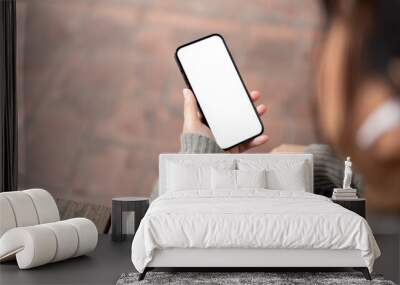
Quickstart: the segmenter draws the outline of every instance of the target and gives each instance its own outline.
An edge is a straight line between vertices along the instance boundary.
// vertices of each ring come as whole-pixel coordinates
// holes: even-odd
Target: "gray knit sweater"
[[[334,187],[340,188],[342,186],[344,169],[344,163],[342,159],[339,159],[330,146],[321,144],[311,144],[305,148],[305,153],[313,154],[314,164],[314,193],[324,195],[330,198]],[[202,135],[193,133],[181,134],[181,148],[180,153],[223,153],[224,151],[218,146],[214,140]],[[352,187],[358,189],[359,195],[362,195],[362,183],[361,178],[358,174],[353,174]],[[157,189],[152,193],[157,193]]]

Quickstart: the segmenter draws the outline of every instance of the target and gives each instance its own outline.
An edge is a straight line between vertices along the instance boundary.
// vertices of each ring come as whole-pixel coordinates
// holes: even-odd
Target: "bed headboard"
[[[295,161],[304,162],[305,176],[307,187],[306,191],[313,193],[313,158],[312,154],[178,154],[160,154],[159,159],[159,186],[158,195],[163,194],[166,190],[166,178],[167,164],[169,161],[174,162],[191,161],[201,163],[201,161],[216,162],[221,160],[225,161],[230,160],[235,161],[239,159],[249,161],[262,160],[271,163],[282,161],[286,161],[291,162]]]

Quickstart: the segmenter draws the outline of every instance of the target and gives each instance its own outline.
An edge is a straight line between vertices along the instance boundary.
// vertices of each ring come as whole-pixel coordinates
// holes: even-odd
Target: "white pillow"
[[[172,162],[171,161],[166,164],[167,170],[166,185],[167,191],[174,191],[197,190],[211,190],[211,168],[222,169],[234,169],[235,165],[235,161],[221,161],[205,163],[204,162],[196,164],[185,161]]]
[[[294,160],[283,160],[269,161],[257,160],[251,161],[242,159],[238,159],[238,169],[243,170],[259,170],[266,169],[267,173],[267,189],[279,190],[300,191],[306,191],[308,183],[306,177],[307,170],[306,168],[307,166],[304,161]]]
[[[237,170],[235,171],[236,175],[237,189],[243,188],[267,188],[267,171],[264,169],[260,170]]]
[[[243,188],[266,188],[267,182],[266,172],[265,169],[261,170],[227,170],[211,168],[211,189],[215,190],[222,189],[226,189],[235,190]]]
[[[233,190],[231,189],[236,189],[236,171],[227,169],[229,170],[211,168],[211,189],[213,190],[224,189],[228,189]]]

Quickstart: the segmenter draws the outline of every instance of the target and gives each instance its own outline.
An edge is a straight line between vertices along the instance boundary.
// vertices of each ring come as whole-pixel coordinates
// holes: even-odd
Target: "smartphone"
[[[264,127],[252,102],[248,91],[245,85],[229,50],[223,37],[218,34],[213,34],[183,45],[177,48],[175,54],[175,58],[179,68],[189,89],[191,89],[197,100],[199,108],[214,136],[218,145],[225,150],[229,149],[253,138],[263,133]]]

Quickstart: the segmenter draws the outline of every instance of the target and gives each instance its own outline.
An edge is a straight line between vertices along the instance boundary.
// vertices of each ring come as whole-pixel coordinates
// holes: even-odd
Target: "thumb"
[[[184,90],[183,88],[184,104],[184,122],[187,123],[193,122],[197,120],[199,120],[198,115],[198,110],[196,98],[194,96],[191,90],[190,90],[186,88]]]

